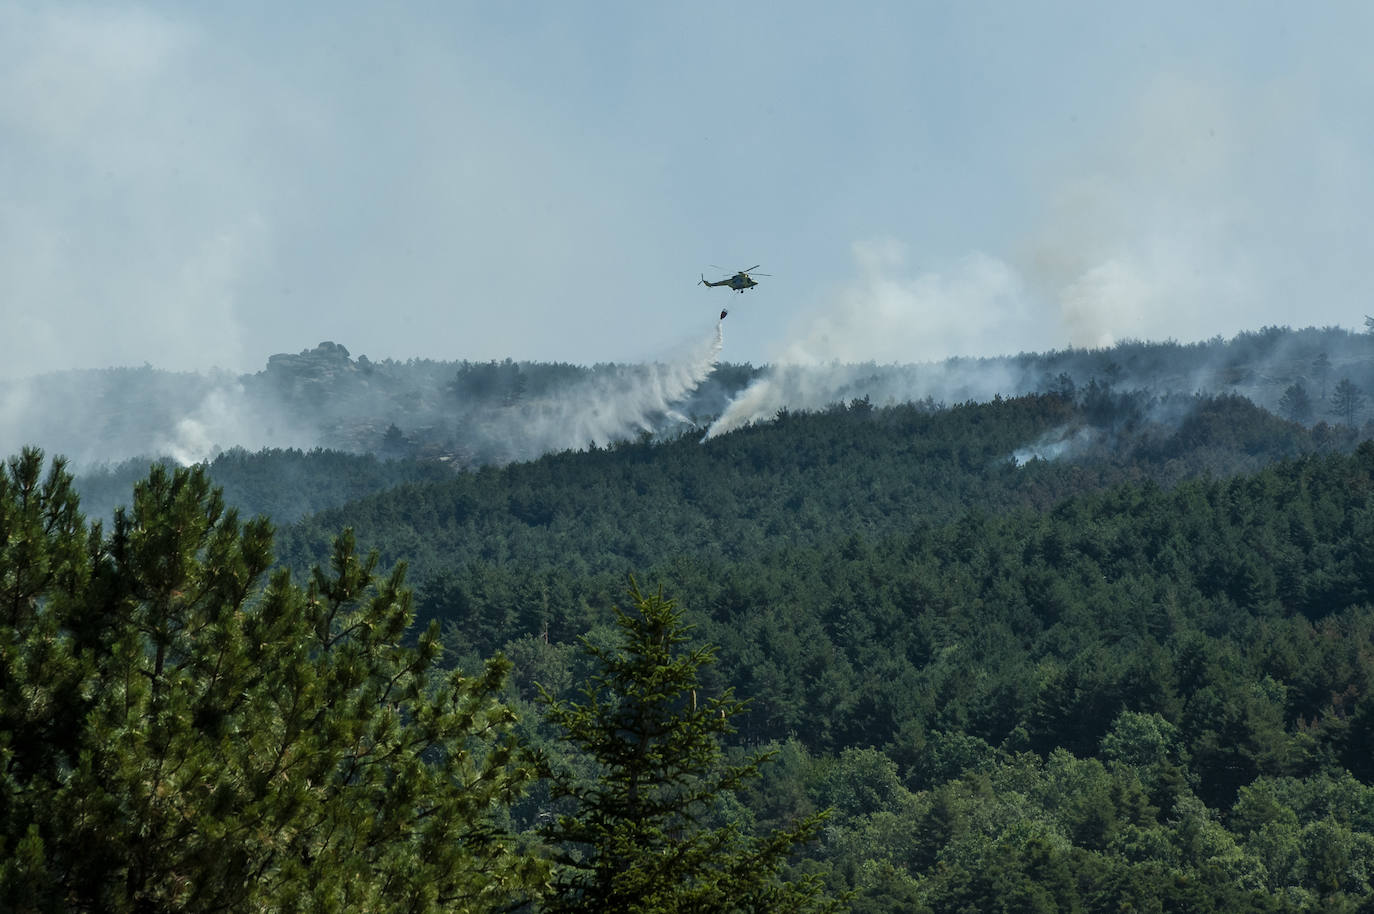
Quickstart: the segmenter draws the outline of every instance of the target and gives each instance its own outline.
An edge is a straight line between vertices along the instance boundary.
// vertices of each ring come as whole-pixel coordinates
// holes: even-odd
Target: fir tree
[[[633,611],[615,610],[620,644],[610,649],[583,639],[584,649],[598,667],[578,703],[560,702],[544,691],[547,718],[591,766],[590,777],[542,760],[543,774],[551,780],[553,796],[571,803],[571,810],[541,829],[543,837],[554,847],[556,867],[544,910],[554,912],[707,912],[832,910],[814,881],[788,882],[779,875],[792,849],[816,835],[825,814],[813,815],[766,836],[751,837],[735,824],[707,825],[718,804],[757,773],[770,754],[752,756],[739,765],[726,762],[721,742],[745,704],[728,692],[712,699],[699,695],[701,668],[714,662],[714,647],[686,648],[690,630],[675,603],[659,595],[646,597],[632,585]]]

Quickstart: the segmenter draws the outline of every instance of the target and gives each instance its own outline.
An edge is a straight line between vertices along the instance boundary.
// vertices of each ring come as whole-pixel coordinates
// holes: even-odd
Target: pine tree
[[[41,484],[42,454],[29,449],[0,473],[0,828],[0,909],[146,911],[366,910],[371,911],[502,910],[521,900],[542,878],[541,867],[492,822],[532,772],[517,761],[510,730],[514,715],[495,699],[507,666],[494,661],[478,676],[440,675],[437,625],[406,647],[401,642],[412,615],[402,566],[383,579],[375,574],[375,558],[359,559],[350,532],[336,540],[331,573],[319,571],[304,589],[281,570],[270,577],[272,529],[263,518],[241,524],[199,468],[170,471],[158,465],[135,489],[131,509],[116,512],[111,534],[86,526],[60,460]]]
[[[1333,413],[1343,419],[1347,426],[1353,428],[1358,414],[1362,410],[1365,397],[1362,391],[1347,378],[1343,378],[1334,388],[1331,398],[1331,407]]]
[[[572,807],[540,830],[555,852],[554,878],[542,909],[551,912],[708,912],[832,910],[815,881],[787,882],[779,875],[792,849],[815,836],[825,816],[821,813],[760,838],[748,835],[735,824],[707,825],[716,805],[757,773],[770,754],[755,755],[738,764],[727,763],[720,740],[732,731],[730,720],[746,706],[729,692],[714,698],[699,697],[699,670],[714,662],[714,647],[686,648],[690,630],[675,603],[659,595],[646,597],[632,585],[633,612],[615,610],[620,639],[616,647],[603,647],[583,639],[584,650],[598,666],[578,703],[557,701],[545,691],[546,717],[590,766],[591,775],[554,765],[545,755],[541,771],[552,783],[552,795]]]
[[[1286,418],[1295,423],[1306,424],[1312,418],[1313,410],[1311,400],[1302,382],[1298,381],[1286,388],[1278,404],[1281,414]]]

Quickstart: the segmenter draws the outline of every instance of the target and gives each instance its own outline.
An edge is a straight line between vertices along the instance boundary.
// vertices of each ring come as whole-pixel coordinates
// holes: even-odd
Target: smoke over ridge
[[[717,321],[713,334],[705,340],[687,343],[668,355],[666,360],[616,368],[613,374],[590,377],[547,396],[520,404],[507,421],[507,435],[514,445],[530,454],[608,444],[637,432],[656,432],[666,424],[684,424],[691,421],[674,408],[704,382],[716,365],[723,345],[723,322]]]
[[[692,401],[714,370],[723,345],[723,328],[719,321],[708,334],[684,342],[653,362],[585,368],[558,364],[441,362],[375,363],[330,341],[303,353],[272,355],[265,370],[252,375],[173,373],[151,368],[61,372],[0,384],[0,450],[10,454],[29,444],[66,457],[79,469],[136,459],[168,457],[185,464],[206,460],[229,448],[324,448],[448,460],[470,465],[533,459],[546,452],[605,445],[644,433],[667,433],[693,424],[688,412],[718,412],[723,395],[705,403]]]

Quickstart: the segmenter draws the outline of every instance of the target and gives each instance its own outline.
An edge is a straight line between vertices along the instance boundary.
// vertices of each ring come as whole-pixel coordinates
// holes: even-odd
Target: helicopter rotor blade
[[[740,271],[740,272],[744,273],[748,273],[757,268],[761,264],[757,264],[753,266]]]

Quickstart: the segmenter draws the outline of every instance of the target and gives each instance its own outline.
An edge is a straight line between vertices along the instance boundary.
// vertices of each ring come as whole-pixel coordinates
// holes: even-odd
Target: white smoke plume
[[[685,423],[690,421],[675,410],[675,406],[702,384],[716,366],[723,344],[723,323],[718,321],[713,332],[705,339],[684,344],[661,361],[620,367],[611,374],[595,376],[552,395],[520,403],[510,435],[512,440],[519,440],[527,451],[535,453],[605,445],[643,432],[653,432],[666,423]]]
[[[1334,102],[1295,82],[1233,86],[1183,74],[1165,74],[1153,81],[1103,126],[1099,138],[1055,166],[1061,173],[1046,175],[1043,210],[1003,259],[976,253],[953,265],[909,271],[905,247],[891,240],[855,244],[857,279],[796,329],[782,346],[774,367],[734,401],[708,432],[708,437],[773,416],[780,409],[815,409],[854,395],[858,370],[846,363],[873,361],[900,364],[912,387],[888,393],[898,399],[960,399],[963,389],[978,397],[1023,392],[1026,378],[993,378],[965,384],[954,363],[951,377],[936,380],[929,370],[906,370],[906,364],[961,356],[1107,347],[1129,340],[1198,341],[1305,318],[1306,304],[1350,301],[1350,324],[1364,316],[1371,283],[1360,241],[1370,234],[1370,184],[1341,119],[1329,116]],[[1176,390],[1218,389],[1210,367]],[[1228,378],[1225,388],[1251,394],[1244,384]],[[1289,365],[1281,371],[1295,378],[1302,371]]]
[[[1012,458],[1016,466],[1021,466],[1033,460],[1052,461],[1071,456],[1099,441],[1102,433],[1087,426],[1062,426],[1047,433],[1036,441],[1013,452]]]
[[[1041,218],[1016,258],[1027,286],[1049,302],[1046,313],[1058,319],[1065,338],[1053,344],[1100,347],[1125,339],[1205,339],[1265,325],[1290,323],[1307,305],[1349,302],[1350,318],[1339,323],[1357,323],[1372,283],[1352,240],[1368,237],[1372,209],[1367,169],[1353,166],[1357,147],[1336,97],[1298,79],[1234,84],[1183,73],[1164,73],[1145,86],[1114,122],[1105,123],[1098,139],[1056,165],[1063,173],[1046,181],[1049,191]]]
[[[267,403],[251,400],[239,380],[226,378],[209,390],[191,412],[177,420],[170,431],[154,439],[153,454],[170,457],[182,465],[190,465],[211,459],[223,451],[233,447],[255,450],[272,447],[308,448],[319,444],[317,430],[287,421],[284,417],[272,418]]]
[[[767,372],[736,397],[706,433],[708,439],[747,424],[770,418],[782,409],[816,409],[846,399],[867,397],[878,404],[916,400],[931,396],[943,399],[985,398],[1006,390],[1007,376],[993,364],[965,365],[953,357],[970,352],[997,351],[1008,338],[1029,342],[1036,332],[1016,271],[995,258],[975,252],[946,272],[927,272],[906,276],[907,249],[896,241],[886,239],[853,245],[860,276],[840,293],[826,310],[811,315],[783,348],[782,355]]]
[[[78,471],[142,457],[169,457],[184,465],[210,459],[226,448],[309,447],[319,445],[318,429],[288,420],[277,403],[248,394],[239,378],[225,373],[173,373],[146,368],[56,373],[0,384],[0,454],[12,454],[27,446],[38,446],[51,456],[64,455]]]
[[[29,444],[68,458],[79,472],[132,459],[168,457],[184,465],[211,459],[229,448],[329,448],[347,450],[459,460],[460,465],[532,460],[547,452],[601,446],[647,433],[658,434],[695,426],[686,412],[703,407],[692,399],[714,370],[723,345],[723,328],[718,321],[709,334],[683,343],[656,361],[629,365],[604,365],[573,373],[577,379],[526,394],[523,383],[472,399],[456,396],[452,372],[469,363],[373,363],[329,341],[299,355],[281,354],[270,358],[267,370],[247,377],[223,373],[172,373],[148,367],[53,373],[18,381],[0,381],[0,452],[12,453]],[[410,431],[400,450],[385,444],[388,427]],[[512,365],[509,377],[523,382],[521,367]]]

